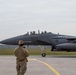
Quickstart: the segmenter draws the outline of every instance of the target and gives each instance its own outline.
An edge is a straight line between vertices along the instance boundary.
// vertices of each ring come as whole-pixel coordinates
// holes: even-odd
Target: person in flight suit
[[[23,40],[19,40],[18,45],[19,45],[18,48],[15,49],[14,53],[16,57],[16,65],[17,75],[24,75],[27,69],[27,61],[28,63],[27,57],[29,56],[29,52],[24,48],[23,49],[24,41]]]

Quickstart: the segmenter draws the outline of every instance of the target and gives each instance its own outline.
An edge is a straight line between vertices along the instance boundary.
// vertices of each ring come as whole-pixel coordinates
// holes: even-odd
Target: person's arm
[[[28,57],[29,56],[29,52],[25,49],[24,50],[25,56]]]
[[[14,51],[14,55],[17,56],[16,53],[16,48]]]

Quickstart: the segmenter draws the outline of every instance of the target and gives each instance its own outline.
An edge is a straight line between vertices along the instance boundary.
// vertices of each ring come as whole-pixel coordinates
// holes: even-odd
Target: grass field
[[[45,49],[45,53],[48,55],[67,55],[76,56],[76,52],[64,52],[66,51],[62,52],[62,51],[51,52],[49,48],[47,49]],[[8,48],[2,49],[4,48],[1,49],[0,47],[0,55],[14,55],[14,49],[9,49],[11,48],[6,49]],[[27,50],[29,51],[30,55],[41,55],[41,51],[38,47],[37,49],[35,48],[36,49],[30,48],[32,49],[28,48]]]

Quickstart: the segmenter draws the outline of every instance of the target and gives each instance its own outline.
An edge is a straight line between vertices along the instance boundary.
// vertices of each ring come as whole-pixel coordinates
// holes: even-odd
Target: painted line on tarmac
[[[52,66],[43,61],[35,59],[29,59],[27,60],[31,60],[39,62],[45,65],[53,71],[56,75],[60,75],[60,73],[55,70]]]
[[[30,60],[37,60],[35,59],[27,59]]]

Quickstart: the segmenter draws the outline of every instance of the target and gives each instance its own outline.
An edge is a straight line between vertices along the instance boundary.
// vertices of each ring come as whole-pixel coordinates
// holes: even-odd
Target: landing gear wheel
[[[45,57],[46,55],[46,53],[42,53],[42,57]]]

